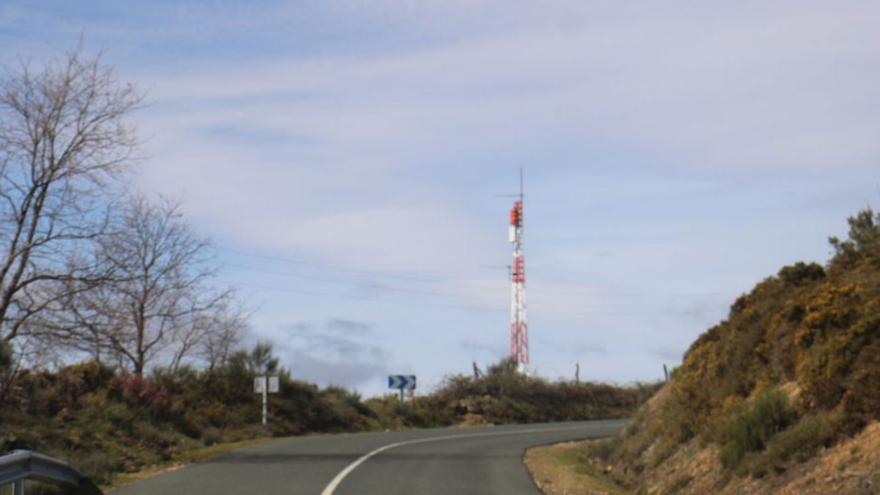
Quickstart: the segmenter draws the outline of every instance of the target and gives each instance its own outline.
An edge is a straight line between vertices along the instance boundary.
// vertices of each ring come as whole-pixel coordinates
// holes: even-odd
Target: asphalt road
[[[174,494],[211,495],[255,494],[268,495],[355,495],[472,494],[539,495],[522,462],[523,451],[531,446],[577,439],[607,436],[619,431],[625,421],[610,420],[473,428],[447,428],[400,432],[323,435],[286,438],[243,449],[114,491],[113,495],[170,495]]]

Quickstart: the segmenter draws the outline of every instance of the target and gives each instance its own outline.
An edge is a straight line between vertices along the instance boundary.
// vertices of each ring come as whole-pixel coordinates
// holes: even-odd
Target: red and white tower
[[[521,171],[519,196],[510,212],[509,240],[513,245],[513,258],[511,268],[511,306],[510,347],[509,356],[517,362],[520,371],[525,371],[529,363],[528,327],[527,322],[525,284],[526,278],[523,251],[523,206],[522,175]]]

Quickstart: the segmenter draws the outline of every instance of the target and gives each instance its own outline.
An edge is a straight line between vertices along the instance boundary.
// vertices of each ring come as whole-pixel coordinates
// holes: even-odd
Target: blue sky
[[[880,55],[879,8],[863,2],[562,2],[381,1],[243,2],[4,1],[0,6],[0,61],[9,65],[19,57],[41,60],[71,48],[83,34],[87,51],[103,50],[120,77],[145,89],[149,105],[134,117],[145,144],[135,184],[145,192],[181,195],[194,226],[214,239],[223,268],[217,282],[234,286],[254,310],[252,338],[273,339],[285,364],[297,377],[381,393],[388,372],[415,373],[428,389],[446,375],[497,360],[507,352],[508,318],[506,215],[520,166],[526,175],[526,257],[533,366],[540,375],[569,377],[579,361],[582,378],[620,382],[658,379],[662,363],[675,364],[694,337],[724,317],[733,298],[786,263],[828,258],[827,236],[844,234],[846,216],[880,199],[877,159],[880,154]]]

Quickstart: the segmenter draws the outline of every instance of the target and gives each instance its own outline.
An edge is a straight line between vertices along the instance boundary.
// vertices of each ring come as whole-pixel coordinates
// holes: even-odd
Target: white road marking
[[[577,427],[573,427],[546,429],[536,429],[470,434],[459,434],[417,439],[398,442],[386,445],[376,449],[362,456],[350,464],[336,475],[320,494],[322,495],[332,495],[342,481],[347,476],[360,465],[372,457],[387,450],[402,446],[430,442],[456,439],[508,435],[555,432],[584,429],[584,425]]]

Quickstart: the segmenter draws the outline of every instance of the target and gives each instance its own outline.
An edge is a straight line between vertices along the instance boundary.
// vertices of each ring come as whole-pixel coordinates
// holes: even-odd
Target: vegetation
[[[792,409],[786,396],[781,390],[775,388],[762,392],[754,401],[741,404],[732,415],[727,426],[722,432],[722,441],[724,446],[720,458],[722,465],[729,469],[733,468],[739,465],[745,456],[751,453],[763,451],[771,439],[794,423],[797,413]]]
[[[626,495],[626,491],[613,483],[602,469],[595,467],[588,461],[594,450],[592,442],[570,442],[566,443],[537,447],[528,449],[524,458],[525,463],[531,474],[534,481],[544,494],[549,495]]]
[[[814,263],[798,263],[785,267],[733,302],[728,318],[707,331],[693,343],[671,381],[651,407],[639,412],[612,456],[631,483],[692,441],[717,447],[721,464],[729,474],[762,476],[771,472],[779,472],[810,458],[819,448],[831,445],[858,432],[869,422],[880,419],[880,228],[880,216],[868,209],[849,219],[850,230],[847,240],[830,239],[834,254],[825,267]]]
[[[747,472],[755,476],[762,476],[771,472],[781,472],[799,462],[803,462],[811,458],[820,448],[830,446],[837,438],[843,429],[842,417],[837,411],[823,411],[821,412],[808,414],[800,419],[796,424],[780,432],[771,438],[763,451],[751,457],[740,472]]]
[[[0,451],[26,447],[67,459],[100,483],[109,483],[117,473],[127,473],[167,461],[185,459],[198,449],[221,442],[240,441],[265,436],[296,435],[319,432],[345,432],[492,422],[498,423],[588,419],[626,416],[656,388],[648,386],[624,388],[586,383],[549,382],[520,374],[507,360],[492,367],[486,375],[477,378],[460,376],[450,377],[436,392],[401,403],[393,396],[364,400],[356,393],[337,387],[322,388],[293,379],[280,367],[281,392],[270,396],[271,419],[268,431],[260,426],[259,396],[253,393],[253,376],[278,366],[269,345],[261,344],[249,352],[235,351],[226,363],[211,370],[185,367],[155,370],[149,377],[89,361],[50,371],[21,371],[9,388],[0,409]]]

